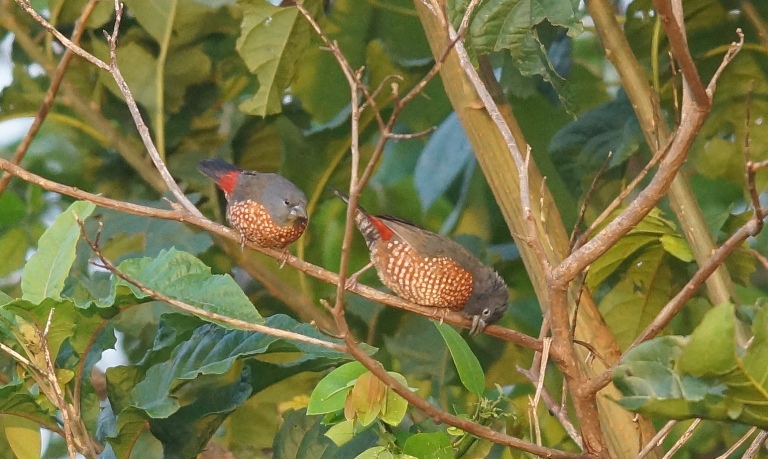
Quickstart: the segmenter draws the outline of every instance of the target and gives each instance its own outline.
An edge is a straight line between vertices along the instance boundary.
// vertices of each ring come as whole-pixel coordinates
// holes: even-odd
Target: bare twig
[[[149,155],[167,186],[176,199],[179,205],[189,213],[198,217],[202,217],[201,213],[189,200],[180,189],[168,170],[152,140],[149,130],[144,122],[135,100],[117,64],[117,40],[123,9],[122,4],[115,2],[116,12],[115,23],[111,36],[105,32],[110,50],[110,65],[89,53],[68,39],[39,14],[27,3],[23,0],[15,0],[17,4],[35,20],[61,41],[64,46],[79,56],[83,57],[94,65],[110,73],[124,97],[140,136]]]
[[[662,459],[669,459],[690,439],[693,434],[694,430],[697,428],[701,421],[701,418],[696,418],[684,433],[666,453]]]
[[[597,183],[607,169],[613,156],[613,152],[609,151],[601,167],[595,175],[589,188],[586,193],[577,218],[572,230],[569,242],[569,247],[572,252],[579,234],[579,230],[585,219],[585,215],[590,201],[593,194],[597,189]]]
[[[610,223],[593,238],[575,251],[553,270],[552,278],[555,282],[564,284],[570,281],[587,266],[604,253],[617,241],[647,215],[666,192],[686,158],[687,152],[704,120],[706,112],[698,107],[687,105],[684,100],[681,123],[675,136],[672,137],[668,152],[660,162],[658,171],[644,190]],[[740,40],[732,44],[728,54],[724,57],[719,68],[711,80],[707,88],[707,94],[712,97],[717,80],[725,67],[742,47],[744,38],[740,30],[736,30]]]
[[[28,149],[32,141],[45,120],[53,104],[64,76],[74,55],[73,51],[67,49],[56,68],[51,78],[50,84],[32,124],[23,138],[17,147],[11,159],[14,164],[20,164]],[[90,0],[83,9],[77,21],[71,40],[73,44],[77,45],[86,27],[87,22],[96,5],[99,0]],[[12,176],[6,172],[0,179],[0,196],[5,191]]]
[[[671,420],[666,423],[656,434],[649,442],[648,441],[634,459],[642,459],[650,453],[654,449],[660,446],[673,427],[677,424],[677,420]]]
[[[744,241],[751,236],[755,235],[762,226],[762,220],[759,225],[755,219],[751,219],[728,238],[721,246],[716,249],[712,255],[697,271],[684,287],[670,300],[653,320],[634,341],[628,350],[656,336],[677,314],[687,302],[695,295],[699,288],[705,281],[724,261],[731,253],[741,246]]]
[[[768,437],[768,432],[764,431],[761,431],[752,442],[747,450],[742,457],[742,459],[753,459],[758,453],[760,448],[765,442]]]
[[[753,427],[749,431],[738,440],[726,451],[722,454],[716,457],[715,459],[726,459],[734,452],[756,431],[757,431],[757,427]]]

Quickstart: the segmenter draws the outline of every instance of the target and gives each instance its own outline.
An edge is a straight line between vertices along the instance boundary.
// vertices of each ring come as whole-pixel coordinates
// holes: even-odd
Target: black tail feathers
[[[241,169],[236,166],[218,158],[212,158],[210,159],[206,159],[201,161],[198,166],[198,170],[205,175],[210,177],[217,181],[218,181],[221,176],[232,171],[241,171]]]

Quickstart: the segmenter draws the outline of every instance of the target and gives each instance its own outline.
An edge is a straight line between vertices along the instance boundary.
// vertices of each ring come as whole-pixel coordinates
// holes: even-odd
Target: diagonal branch
[[[31,173],[0,157],[0,170],[4,170],[21,179],[39,186],[44,189],[93,203],[102,207],[134,215],[183,222],[195,226],[239,244],[240,237],[238,232],[204,217],[200,218],[186,213],[183,209],[165,210],[112,199],[86,192],[77,188],[60,184]],[[368,286],[359,284],[346,289],[370,300],[432,318],[434,314],[433,308],[425,307],[385,293]],[[497,325],[492,325],[485,328],[484,333],[502,340],[534,350],[542,351],[541,341],[522,333]],[[285,264],[322,281],[335,285],[339,282],[337,274],[290,255]],[[473,322],[461,313],[451,311],[446,314],[445,322],[460,327],[469,329]],[[247,243],[248,248],[278,260],[283,256],[283,251],[264,248],[252,243]]]
[[[30,145],[46,118],[53,104],[65,74],[74,55],[73,50],[67,49],[65,52],[51,77],[50,85],[43,99],[41,106],[36,115],[32,124],[22,140],[17,147],[12,157],[11,161],[15,164],[20,164],[27,152]],[[89,0],[77,21],[71,40],[77,46],[86,28],[87,21],[97,4],[98,0]],[[0,179],[0,195],[2,195],[9,183],[12,176],[6,172]]]
[[[711,101],[702,83],[692,57],[688,48],[687,40],[682,25],[684,18],[681,10],[679,14],[675,14],[672,9],[676,7],[682,10],[682,4],[676,2],[675,6],[672,5],[671,0],[654,0],[657,12],[667,35],[673,55],[678,62],[685,81],[689,87],[696,104],[706,110],[710,107]]]

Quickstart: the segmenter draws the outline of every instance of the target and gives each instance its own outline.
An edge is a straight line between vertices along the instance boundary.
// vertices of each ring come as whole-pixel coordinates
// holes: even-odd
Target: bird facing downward
[[[404,221],[388,216],[372,216],[359,206],[354,216],[356,225],[364,237],[370,252],[371,261],[383,283],[401,297],[421,305],[460,311],[472,319],[471,334],[479,332],[502,317],[507,308],[508,293],[506,284],[496,271],[482,263],[461,245],[448,238],[423,229]],[[333,193],[348,203],[348,196],[332,189]]]
[[[243,170],[225,161],[216,158],[201,161],[198,168],[205,175],[212,178],[224,193],[227,201],[226,216],[231,225],[241,233],[241,246],[248,240],[267,248],[284,248],[302,235],[308,223],[308,217],[306,209],[307,198],[302,191],[287,179],[277,174]]]

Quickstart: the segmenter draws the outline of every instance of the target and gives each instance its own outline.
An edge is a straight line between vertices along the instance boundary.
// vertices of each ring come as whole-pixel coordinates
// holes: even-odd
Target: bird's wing
[[[471,272],[476,272],[484,267],[482,263],[464,247],[451,239],[421,228],[411,223],[404,220],[387,217],[382,217],[395,234],[412,246],[419,253],[424,256],[433,257],[448,257],[452,259],[461,267]]]

